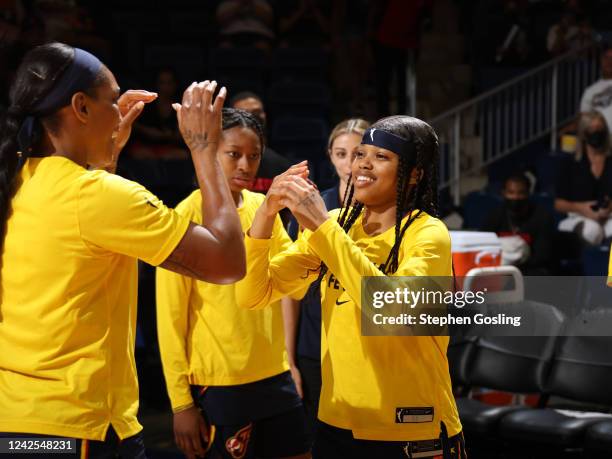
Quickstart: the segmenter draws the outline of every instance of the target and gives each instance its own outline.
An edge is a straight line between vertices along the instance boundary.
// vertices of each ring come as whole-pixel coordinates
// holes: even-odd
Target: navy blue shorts
[[[440,439],[425,441],[410,442],[406,441],[382,441],[354,439],[352,431],[335,427],[325,423],[319,420],[312,452],[313,459],[370,459],[374,458],[397,459],[408,459],[414,457],[430,459],[444,459],[443,449]],[[467,457],[462,432],[448,439],[450,459],[463,459]]]
[[[305,431],[305,423],[304,410],[289,372],[256,382],[234,386],[214,386],[208,387],[192,386],[194,398],[210,428],[211,441],[207,447],[206,459],[230,459],[275,458],[299,455],[310,451],[310,446]]]

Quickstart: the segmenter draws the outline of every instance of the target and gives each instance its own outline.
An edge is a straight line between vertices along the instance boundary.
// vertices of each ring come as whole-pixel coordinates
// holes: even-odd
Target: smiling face
[[[256,133],[245,127],[238,126],[222,131],[218,152],[218,158],[233,195],[237,197],[243,189],[250,187],[256,175],[261,159],[261,145],[260,140]]]
[[[398,155],[389,150],[371,145],[359,145],[354,155],[354,159],[352,165],[352,182],[355,188],[354,195],[355,199],[361,202],[371,209],[387,207],[396,203],[397,172],[399,164],[399,159]]]

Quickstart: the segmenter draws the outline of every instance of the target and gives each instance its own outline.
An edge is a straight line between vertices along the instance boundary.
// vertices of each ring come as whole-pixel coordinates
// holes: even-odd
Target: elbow
[[[239,263],[227,269],[227,271],[220,277],[220,281],[217,283],[224,284],[232,284],[237,282],[241,280],[245,277],[246,273],[246,263],[239,264]]]

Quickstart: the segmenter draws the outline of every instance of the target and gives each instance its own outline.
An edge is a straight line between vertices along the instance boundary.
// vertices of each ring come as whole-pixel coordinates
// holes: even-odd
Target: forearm
[[[171,403],[174,412],[180,411],[193,405],[189,380],[189,362],[187,355],[186,343],[189,332],[188,315],[192,285],[192,279],[158,267],[156,271],[156,305],[157,331],[164,376],[166,381],[167,390]]]
[[[581,213],[578,205],[580,203],[558,198],[554,203],[555,210],[559,212],[564,213],[574,212]]]
[[[202,225],[210,231],[227,252],[227,258],[235,257],[244,258],[243,246],[234,242],[243,236],[240,220],[228,185],[220,164],[216,157],[216,151],[207,151],[192,155],[197,178],[202,197]],[[216,149],[217,144],[211,144],[205,148]]]
[[[271,215],[268,211],[265,201],[258,209],[252,222],[251,227],[249,230],[249,235],[254,239],[270,239],[272,236],[276,215]]]

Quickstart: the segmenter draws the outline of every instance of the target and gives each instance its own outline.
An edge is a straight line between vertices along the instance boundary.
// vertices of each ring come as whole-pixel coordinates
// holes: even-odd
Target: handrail
[[[570,58],[579,56],[579,54],[592,50],[597,45],[589,45],[576,50],[570,51],[562,55],[552,59],[540,65],[493,88],[436,116],[431,120],[430,124],[438,122],[441,119],[449,117],[455,113],[471,106],[498,93],[511,86],[516,85],[516,83],[526,80],[530,77],[539,73],[548,68],[565,61]]]
[[[429,121],[438,134],[441,154],[440,173],[440,190],[450,189],[454,204],[459,206],[461,199],[461,179],[480,170],[485,166],[495,163],[509,154],[550,133],[550,149],[555,150],[557,146],[558,126],[576,117],[583,89],[599,77],[598,45],[594,44],[563,54],[437,116]]]

